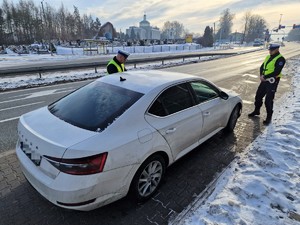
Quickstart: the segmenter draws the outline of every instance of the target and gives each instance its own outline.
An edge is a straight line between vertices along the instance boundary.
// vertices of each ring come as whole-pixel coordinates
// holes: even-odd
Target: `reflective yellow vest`
[[[282,55],[280,54],[274,58],[267,64],[268,61],[271,56],[269,54],[265,59],[263,68],[264,68],[263,72],[264,70],[264,75],[266,75],[266,76],[274,72],[275,68],[275,64],[278,58],[282,57]],[[282,77],[282,76],[281,72],[278,76],[275,77]]]
[[[107,66],[111,64],[112,64],[117,68],[118,72],[124,72],[125,68],[124,64],[121,64],[121,68],[120,65],[119,66],[112,58],[111,62],[110,60]]]

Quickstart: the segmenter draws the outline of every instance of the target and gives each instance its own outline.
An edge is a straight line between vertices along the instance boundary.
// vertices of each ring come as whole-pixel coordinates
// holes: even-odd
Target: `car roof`
[[[162,86],[164,87],[172,84],[190,80],[200,79],[199,77],[187,74],[174,72],[170,72],[158,70],[141,70],[137,71],[129,71],[121,73],[117,73],[109,75],[99,78],[101,82],[107,83],[145,94],[157,87]]]

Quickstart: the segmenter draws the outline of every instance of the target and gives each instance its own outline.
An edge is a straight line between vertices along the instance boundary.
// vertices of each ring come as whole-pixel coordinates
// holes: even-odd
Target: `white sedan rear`
[[[226,93],[207,80],[198,77],[179,73],[164,72],[158,71],[138,71],[115,74],[103,77],[77,90],[48,106],[23,115],[19,120],[18,129],[19,139],[16,148],[17,155],[23,172],[27,179],[38,192],[51,202],[61,207],[79,210],[90,210],[108,204],[125,196],[129,193],[139,202],[149,199],[156,191],[161,183],[167,167],[187,153],[221,130],[233,131],[242,109],[242,100],[236,93]]]

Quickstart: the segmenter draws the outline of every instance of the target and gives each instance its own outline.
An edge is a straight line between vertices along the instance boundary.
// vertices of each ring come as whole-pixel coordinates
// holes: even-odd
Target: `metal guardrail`
[[[42,64],[38,65],[30,63],[31,64],[21,66],[9,67],[0,68],[0,76],[7,76],[28,73],[39,73],[40,77],[42,73],[46,72],[55,71],[60,71],[74,69],[91,68],[95,68],[95,72],[97,73],[97,68],[105,68],[108,62],[107,59],[96,59],[100,61],[86,62],[75,62],[77,61],[71,62],[54,62]],[[198,53],[176,54],[172,54],[165,56],[161,56],[157,55],[153,56],[146,56],[142,58],[138,58],[132,59],[127,60],[126,65],[134,65],[134,68],[138,64],[161,61],[163,65],[164,62],[170,60],[183,59],[183,62],[187,58],[199,58],[206,56],[230,55],[234,55],[238,53],[230,52],[226,53],[218,52],[220,53],[214,52],[209,53]]]

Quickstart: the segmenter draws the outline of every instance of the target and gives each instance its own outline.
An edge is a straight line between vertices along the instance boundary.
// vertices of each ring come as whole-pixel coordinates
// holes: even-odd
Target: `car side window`
[[[195,81],[197,82],[192,82],[190,83],[193,90],[195,94],[196,98],[196,100],[198,104],[217,97],[219,96],[219,93],[217,89],[213,86],[208,83],[199,81]]]
[[[175,113],[190,107],[194,105],[193,102],[192,97],[187,84],[185,82],[184,84],[180,84],[169,88],[162,93],[156,100],[151,107],[148,112],[154,115],[162,117],[165,116]]]

